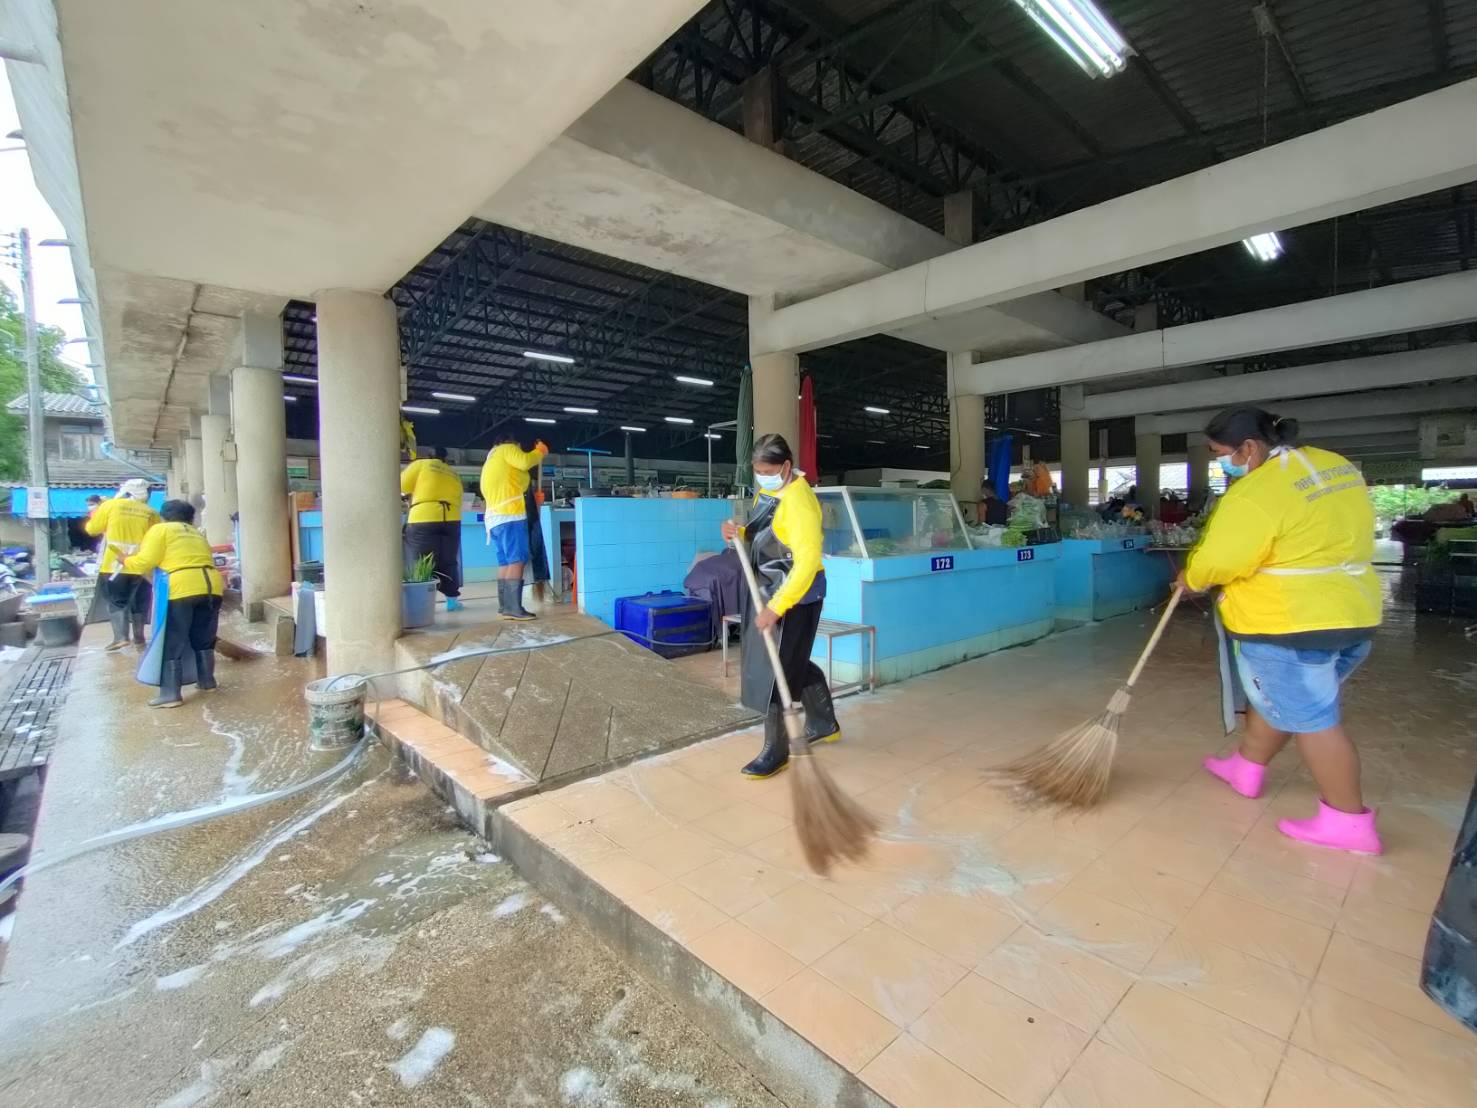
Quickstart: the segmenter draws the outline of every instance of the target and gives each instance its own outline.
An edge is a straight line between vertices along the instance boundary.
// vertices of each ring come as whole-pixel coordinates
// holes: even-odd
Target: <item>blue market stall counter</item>
[[[1169,562],[1147,551],[1153,539],[1147,535],[1132,535],[1119,538],[1062,540],[1060,554],[1055,564],[1056,618],[1061,624],[1074,625],[1109,618],[1135,610],[1152,607],[1168,596],[1172,575]]]
[[[826,535],[824,565],[828,579],[824,618],[876,627],[877,680],[886,684],[1048,635],[1055,627],[1055,571],[1061,544],[1007,548],[975,548],[949,490],[832,487],[817,489]],[[833,679],[843,684],[865,679],[866,641],[853,637],[834,643]],[[825,664],[825,643],[817,645],[816,662]]]

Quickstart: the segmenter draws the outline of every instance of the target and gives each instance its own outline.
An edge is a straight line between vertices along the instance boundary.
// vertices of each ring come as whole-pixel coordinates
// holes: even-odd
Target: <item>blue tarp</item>
[[[987,468],[989,482],[995,489],[998,496],[1003,500],[1009,501],[1010,495],[1009,487],[1013,450],[1013,436],[1008,433],[990,437],[987,441]]]
[[[50,488],[49,493],[50,516],[55,519],[66,518],[84,518],[90,513],[86,501],[89,496],[96,495],[109,500],[117,494],[117,486],[91,488]],[[23,487],[11,488],[10,510],[13,515],[24,518],[26,513],[27,490]],[[165,491],[160,490],[150,492],[149,503],[157,512],[165,501]]]

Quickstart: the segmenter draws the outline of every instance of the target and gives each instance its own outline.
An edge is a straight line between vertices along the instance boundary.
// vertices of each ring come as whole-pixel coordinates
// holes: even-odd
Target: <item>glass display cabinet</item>
[[[973,547],[961,513],[950,490],[935,489],[834,486],[814,490],[821,505],[825,542],[823,552],[832,557],[879,559],[898,556],[969,550]]]

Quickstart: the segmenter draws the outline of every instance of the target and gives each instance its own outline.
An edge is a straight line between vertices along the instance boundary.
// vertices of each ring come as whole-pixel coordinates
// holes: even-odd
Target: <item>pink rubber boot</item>
[[[1309,820],[1279,820],[1278,827],[1283,834],[1302,842],[1369,855],[1382,854],[1382,844],[1376,829],[1376,811],[1367,808],[1361,813],[1346,813],[1330,807],[1320,799],[1318,815]]]
[[[1257,798],[1261,793],[1267,767],[1250,761],[1241,756],[1239,751],[1234,751],[1226,758],[1207,757],[1202,764],[1207,770],[1227,783],[1234,791],[1248,798]]]

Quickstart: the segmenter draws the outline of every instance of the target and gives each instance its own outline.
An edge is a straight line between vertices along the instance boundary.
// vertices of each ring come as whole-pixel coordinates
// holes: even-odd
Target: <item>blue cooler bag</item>
[[[710,649],[714,640],[711,609],[708,601],[672,591],[664,591],[640,596],[617,598],[614,607],[614,626],[634,641],[666,658],[676,658]]]

